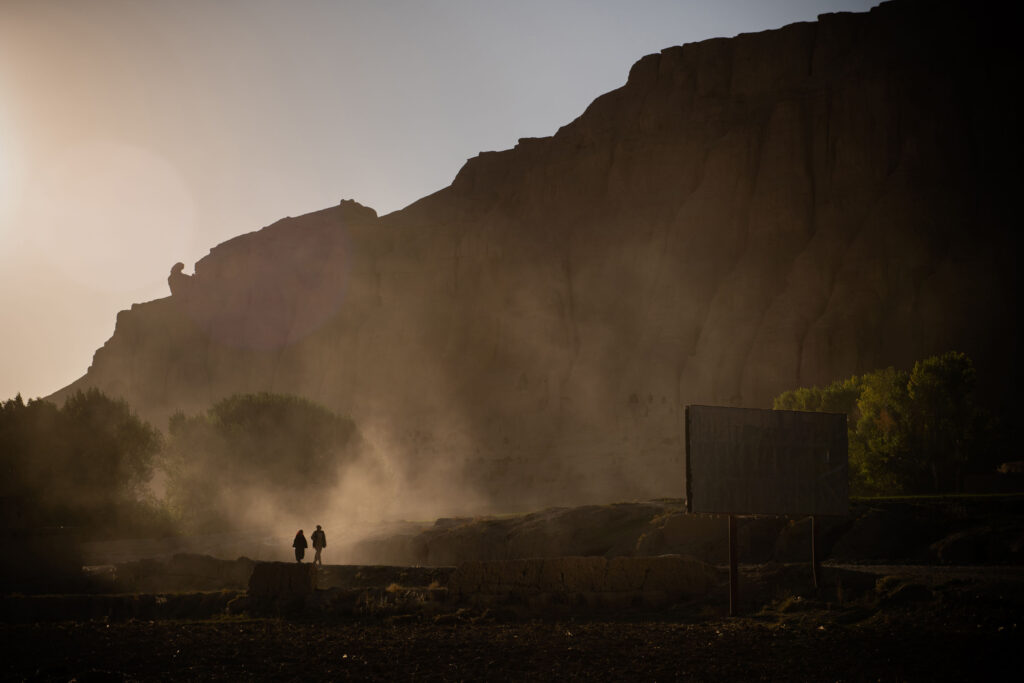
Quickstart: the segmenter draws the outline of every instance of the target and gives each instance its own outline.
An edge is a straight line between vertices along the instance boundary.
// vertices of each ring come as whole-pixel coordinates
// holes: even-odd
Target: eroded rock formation
[[[548,138],[524,139],[512,150],[483,153],[467,162],[449,187],[385,217],[353,202],[280,222],[216,246],[170,296],[120,313],[113,338],[97,352],[88,374],[68,389],[92,385],[123,397],[159,424],[174,410],[194,411],[233,392],[265,390],[301,394],[354,418],[402,467],[400,476],[432,492],[438,486],[469,494],[465,507],[516,507],[682,495],[682,406],[697,403],[763,407],[778,392],[958,348],[974,357],[987,388],[999,390],[1017,365],[1013,184],[1020,145],[1014,110],[1008,104],[1017,63],[1001,6],[954,2],[890,2],[864,14],[836,14],[772,31],[669,48],[635,63],[624,86],[596,99],[581,116]]]

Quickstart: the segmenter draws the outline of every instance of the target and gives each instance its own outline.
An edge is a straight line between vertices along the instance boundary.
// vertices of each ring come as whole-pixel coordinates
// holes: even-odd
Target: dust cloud
[[[292,560],[291,540],[299,528],[309,534],[318,523],[327,531],[329,563],[344,563],[351,547],[368,536],[405,531],[430,525],[437,517],[477,515],[492,509],[489,501],[467,483],[459,458],[422,457],[423,436],[401,438],[383,424],[369,424],[318,453],[310,450],[294,419],[273,436],[264,435],[259,425],[240,443],[226,444],[221,436],[195,428],[206,428],[209,422],[183,422],[180,417],[170,436],[163,470],[152,480],[153,490],[164,489],[164,501],[178,520],[184,537],[176,541],[177,550],[204,553],[230,560],[241,554],[257,560]],[[264,455],[258,444],[276,440],[279,447],[268,449],[289,462],[259,465]],[[298,401],[296,397],[272,397]]]

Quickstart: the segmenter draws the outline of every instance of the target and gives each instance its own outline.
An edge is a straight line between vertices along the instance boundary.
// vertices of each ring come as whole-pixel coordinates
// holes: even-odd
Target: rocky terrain
[[[385,217],[352,201],[277,223],[218,245],[187,274],[182,263],[170,273],[171,296],[125,310],[86,375],[55,396],[89,386],[123,397],[160,427],[175,410],[196,411],[231,393],[263,390],[304,395],[354,419],[386,461],[398,498],[445,498],[464,510],[528,510],[550,505],[682,495],[682,407],[690,403],[765,407],[776,393],[954,349],[968,353],[977,363],[983,392],[997,404],[1018,384],[1014,188],[1021,131],[1009,102],[1017,79],[1011,10],[1000,3],[892,1],[863,14],[836,14],[774,30],[668,48],[634,64],[623,87],[601,96],[551,137],[521,140],[513,150],[482,153],[465,164],[450,186]]]
[[[279,539],[281,554],[260,560],[234,553],[260,549],[267,537],[248,535],[89,543],[80,546],[64,538],[62,553],[38,549],[29,557],[32,567],[4,577],[3,593],[151,594],[225,590],[258,592],[306,595],[317,589],[383,589],[391,585],[422,588],[433,586],[458,593],[488,592],[479,586],[495,585],[519,593],[552,592],[552,575],[577,587],[562,592],[618,592],[633,593],[677,591],[663,584],[646,584],[643,578],[666,574],[688,576],[689,566],[655,567],[673,557],[718,568],[728,564],[728,532],[724,516],[687,514],[681,500],[548,509],[524,515],[440,519],[430,523],[392,525],[348,545],[332,544],[326,554],[328,564],[315,570],[311,564],[300,565],[312,574],[295,577],[254,573],[254,567],[296,567],[287,550],[288,538]],[[853,501],[848,518],[819,518],[817,537],[818,559],[833,569],[873,566],[929,567],[942,573],[964,567],[1018,569],[1024,565],[1024,495],[885,499]],[[737,519],[737,557],[744,567],[800,565],[806,582],[811,558],[811,520],[807,518],[750,517]],[[691,575],[699,593],[708,589],[700,571]],[[495,562],[507,569],[490,570]],[[204,554],[186,548],[207,548]]]
[[[154,618],[154,611],[53,622],[0,623],[0,636],[9,650],[0,667],[4,680],[351,680],[584,680],[674,680],[913,681],[1018,680],[1024,672],[1020,611],[1024,601],[1022,577],[936,581],[893,575],[839,584],[818,592],[809,587],[806,575],[775,569],[748,581],[743,617],[725,618],[723,600],[714,594],[657,613],[634,608],[594,613],[579,609],[538,616],[517,614],[515,602],[500,608],[383,612],[358,618],[315,616],[285,618],[244,616],[206,618]]]
[[[583,679],[872,681],[883,680],[1016,680],[1024,673],[1022,615],[1024,601],[1021,496],[854,501],[850,518],[823,525],[821,537],[825,561],[816,587],[807,560],[807,523],[770,519],[741,520],[738,616],[729,617],[723,519],[686,515],[674,501],[553,509],[518,517],[439,520],[427,528],[367,540],[360,551],[399,553],[426,547],[426,560],[459,566],[312,565],[183,554],[92,568],[75,595],[26,595],[8,592],[0,598],[0,635],[10,651],[0,667],[4,680],[310,679],[543,680]]]
[[[661,501],[549,509],[525,515],[437,520],[434,524],[408,528],[399,533],[380,533],[357,542],[345,555],[351,563],[437,566],[458,565],[468,561],[581,556],[613,558],[678,554],[719,565],[728,562],[728,526],[724,516],[687,514],[682,501]],[[913,498],[853,502],[848,518],[819,518],[818,541],[819,559],[836,563],[885,564],[1024,564],[1024,496]],[[810,562],[811,518],[750,517],[737,519],[739,557],[745,564]]]
[[[954,619],[936,622],[928,611],[918,609],[852,626],[805,614],[781,619],[692,622],[684,620],[604,620],[468,621],[445,625],[413,620],[326,623],[244,619],[200,622],[103,623],[0,626],[0,632],[12,653],[0,667],[3,677],[13,680],[53,680],[156,681],[185,678],[195,680],[382,680],[411,679],[431,681],[512,680],[888,681],[1016,680],[1024,673],[1020,664],[1021,634],[1008,619],[980,622],[968,611]]]

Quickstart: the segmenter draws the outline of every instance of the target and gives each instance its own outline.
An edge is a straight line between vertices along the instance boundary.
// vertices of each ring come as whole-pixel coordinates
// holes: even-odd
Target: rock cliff
[[[134,306],[119,315],[114,335],[97,353],[87,374],[63,392],[90,385],[125,398],[160,426],[174,410],[196,411],[233,392],[265,390],[301,394],[353,417],[397,466],[394,476],[411,486],[473,493],[465,507],[504,508],[682,495],[682,407],[689,403],[766,407],[778,392],[955,349],[971,354],[988,389],[998,397],[1016,375],[1015,200],[1021,134],[1009,101],[1018,78],[1010,18],[999,3],[895,1],[861,14],[822,15],[817,22],[664,49],[635,63],[624,86],[596,99],[581,116],[548,138],[522,139],[513,150],[483,153],[467,162],[449,187],[383,218],[352,201],[243,235],[213,248],[188,276],[176,265],[169,279],[171,297]]]

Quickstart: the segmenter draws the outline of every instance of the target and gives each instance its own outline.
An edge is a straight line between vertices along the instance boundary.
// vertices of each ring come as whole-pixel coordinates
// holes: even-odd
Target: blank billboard
[[[749,409],[693,405],[686,408],[686,479],[688,511],[697,513],[789,515],[846,515],[848,511],[848,456],[846,414]]]

